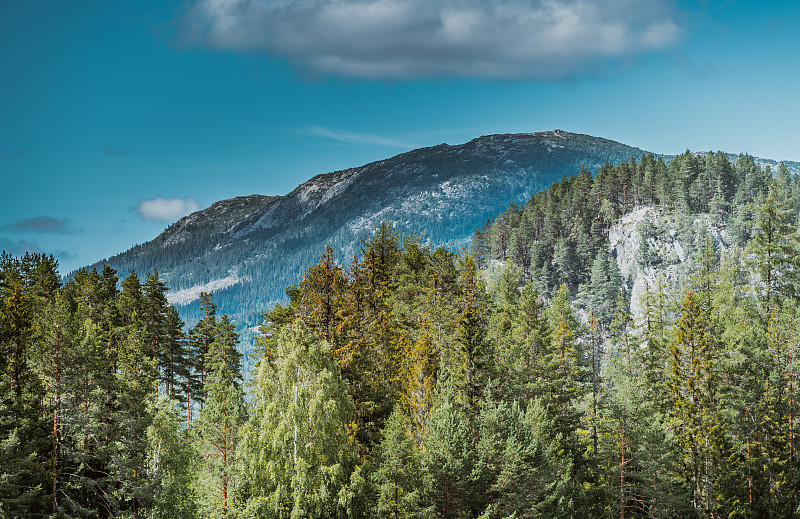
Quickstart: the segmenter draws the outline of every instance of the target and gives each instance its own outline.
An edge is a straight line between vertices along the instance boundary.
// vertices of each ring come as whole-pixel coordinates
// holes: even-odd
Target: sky
[[[461,143],[485,134],[563,130],[608,138],[658,153],[718,150],[800,162],[800,2],[721,0],[232,0],[40,1],[0,1],[0,248],[18,256],[27,251],[55,254],[63,274],[150,240],[181,217],[223,199],[253,194],[282,195],[316,174],[357,166],[419,147]]]

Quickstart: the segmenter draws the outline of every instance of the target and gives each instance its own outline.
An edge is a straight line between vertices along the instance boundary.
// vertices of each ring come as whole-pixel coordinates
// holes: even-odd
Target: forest
[[[800,516],[800,469],[793,423],[798,410],[800,221],[800,180],[784,166],[762,169],[751,157],[686,153],[668,162],[653,156],[566,176],[520,206],[513,205],[475,232],[470,250],[433,249],[421,236],[403,236],[388,222],[363,239],[357,255],[338,259],[328,247],[297,284],[286,288],[289,303],[265,310],[253,351],[253,373],[244,374],[236,323],[217,313],[212,294],[202,295],[203,318],[188,330],[166,298],[167,287],[154,270],[143,281],[134,272],[120,281],[113,269],[83,270],[63,281],[51,256],[0,257],[0,517],[464,518],[639,517],[755,518]],[[632,301],[632,274],[622,275],[608,237],[621,217],[645,206],[669,215],[689,253],[684,261],[661,254],[657,226],[645,219],[636,226],[642,238],[633,270],[648,273],[643,296]],[[725,243],[717,242],[708,228],[724,229]]]

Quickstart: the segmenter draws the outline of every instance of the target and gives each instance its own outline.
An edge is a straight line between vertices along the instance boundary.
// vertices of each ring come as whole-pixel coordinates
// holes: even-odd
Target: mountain
[[[606,139],[558,131],[484,136],[459,145],[442,144],[412,151],[363,166],[315,176],[284,196],[252,195],[223,200],[179,220],[154,239],[93,266],[109,263],[121,277],[134,270],[142,274],[156,269],[171,288],[170,301],[178,305],[184,318],[191,323],[199,317],[198,297],[201,291],[212,291],[219,310],[245,326],[257,325],[259,314],[285,298],[285,287],[298,281],[304,270],[318,259],[326,244],[330,244],[340,260],[347,261],[358,251],[359,237],[367,235],[382,221],[393,222],[402,234],[420,234],[433,245],[457,249],[468,244],[475,229],[513,203],[523,203],[535,192],[566,175],[577,173],[582,165],[593,171],[605,163],[618,163],[648,152]]]

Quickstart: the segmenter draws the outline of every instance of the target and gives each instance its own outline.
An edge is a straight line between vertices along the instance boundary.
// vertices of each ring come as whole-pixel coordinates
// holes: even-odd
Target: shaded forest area
[[[247,387],[243,384],[234,326],[205,294],[202,320],[186,333],[155,271],[143,282],[134,274],[119,282],[113,269],[80,272],[62,285],[50,256],[2,257],[2,379],[0,385],[0,516],[17,517],[483,517],[792,517],[800,515],[797,448],[798,264],[798,179],[782,166],[774,175],[745,155],[732,164],[724,154],[694,155],[687,152],[667,164],[653,157],[566,177],[520,207],[513,206],[476,232],[470,254],[428,247],[418,236],[403,237],[384,223],[349,261],[327,249],[298,284],[287,289],[290,303],[265,312],[256,346],[256,368]],[[674,214],[680,226],[702,213],[724,227],[732,239],[724,251],[709,237],[684,231],[693,253],[681,284],[649,283],[633,315],[628,285],[608,248],[608,233],[619,217],[645,205]],[[647,269],[664,260],[642,243],[636,268]]]

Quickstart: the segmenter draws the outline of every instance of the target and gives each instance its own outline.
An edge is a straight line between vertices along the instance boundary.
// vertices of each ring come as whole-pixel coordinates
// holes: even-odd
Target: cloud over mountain
[[[135,207],[130,208],[132,212],[141,218],[146,221],[173,222],[180,218],[200,209],[199,203],[193,197],[181,198],[163,198],[159,197],[154,199],[140,199]]]
[[[453,77],[495,79],[561,79],[585,71],[586,67],[606,61],[664,49],[676,43],[681,35],[674,7],[666,0],[640,1],[630,0],[438,0],[195,0],[179,20],[179,32],[183,43],[239,52],[263,52],[284,58],[306,73],[383,80],[402,80],[436,77]]]

